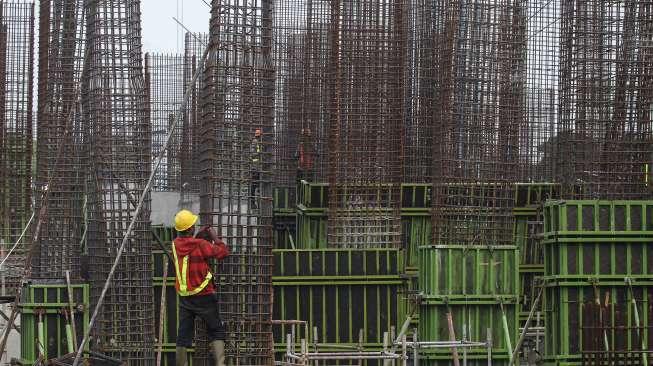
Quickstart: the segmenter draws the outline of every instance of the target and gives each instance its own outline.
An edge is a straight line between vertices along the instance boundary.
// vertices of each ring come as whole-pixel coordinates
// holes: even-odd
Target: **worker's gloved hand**
[[[211,237],[210,230],[211,230],[209,226],[206,226],[201,229],[198,232],[195,236],[196,238],[203,239],[208,241],[212,240],[212,235]]]
[[[211,241],[215,243],[216,243],[221,240],[220,239],[218,235],[215,232],[210,226],[205,226],[200,230],[196,236],[196,237]]]

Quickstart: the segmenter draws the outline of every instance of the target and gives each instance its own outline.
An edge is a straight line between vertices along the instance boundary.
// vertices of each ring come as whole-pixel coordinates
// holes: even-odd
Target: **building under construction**
[[[142,49],[141,0],[0,0],[0,364],[175,366],[180,318],[173,217],[181,209],[191,210],[229,246],[230,256],[210,264],[218,294],[216,307],[225,328],[226,365],[296,366],[343,365],[379,366],[512,365],[582,366],[653,365],[653,0],[227,0],[206,2],[211,16],[204,33],[186,33],[178,54]],[[205,323],[198,317],[188,366],[216,365]]]

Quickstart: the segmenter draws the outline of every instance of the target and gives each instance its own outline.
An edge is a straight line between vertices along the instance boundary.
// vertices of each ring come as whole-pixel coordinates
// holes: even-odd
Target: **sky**
[[[148,52],[183,53],[183,35],[186,31],[173,20],[174,16],[183,23],[190,31],[197,32],[207,32],[209,23],[210,9],[208,5],[201,0],[141,0],[142,20],[142,29],[143,51]],[[210,4],[210,0],[205,1]]]

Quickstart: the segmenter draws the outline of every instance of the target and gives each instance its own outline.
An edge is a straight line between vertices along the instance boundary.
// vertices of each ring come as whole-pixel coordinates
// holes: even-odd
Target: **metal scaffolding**
[[[645,45],[653,34],[653,2],[628,0],[606,2],[597,0],[583,1],[563,1],[560,11],[560,91],[559,102],[560,110],[555,139],[556,149],[556,177],[563,185],[565,198],[639,199],[650,198],[651,194],[647,174],[653,155],[650,106],[653,101],[653,70],[649,67],[653,61],[653,51]]]
[[[32,208],[31,191],[33,142],[32,129],[33,115],[34,11],[34,2],[12,1],[1,1],[0,6],[0,116],[0,189],[0,255],[3,259],[20,236],[31,214]],[[19,285],[25,258],[24,245],[20,245],[13,253],[2,269],[2,290],[4,294],[5,287],[14,288]]]
[[[526,0],[503,0],[495,2],[475,1],[451,1],[435,0],[432,18],[434,24],[432,64],[435,68],[431,75],[435,86],[433,136],[433,243],[438,244],[467,244],[490,245],[512,244],[513,218],[512,214],[514,183],[519,179],[519,130],[526,124],[524,102],[526,71]]]
[[[152,162],[156,159],[162,149],[174,118],[175,113],[182,107],[182,100],[184,92],[184,73],[185,67],[183,55],[157,54],[149,54],[145,54],[145,73],[149,89],[150,101],[150,116],[152,144]],[[188,145],[182,139],[185,133],[183,125],[178,125],[174,132],[159,169],[155,174],[153,190],[158,191],[176,191],[180,190],[181,161],[189,157],[183,156]]]
[[[328,116],[329,120],[328,141],[329,160],[328,179],[330,186],[328,204],[328,240],[331,247],[399,247],[401,242],[400,196],[403,168],[403,134],[406,111],[406,69],[408,60],[406,19],[408,15],[407,4],[402,0],[372,0],[350,1],[331,1],[328,37],[329,41],[328,80],[329,95]]]
[[[256,0],[251,2],[229,1],[213,1],[209,40],[211,51],[204,67],[201,101],[200,188],[200,213],[202,225],[211,225],[230,247],[231,253],[216,272],[220,275],[220,313],[227,326],[226,363],[244,365],[270,365],[273,361],[273,342],[271,325],[272,311],[272,201],[271,197],[272,162],[274,75],[272,60],[272,3],[268,0]],[[197,344],[195,362],[207,361],[206,343],[200,340]]]
[[[67,270],[71,271],[71,278],[80,279],[80,256],[84,234],[84,212],[87,151],[80,108],[77,98],[77,89],[82,77],[85,47],[85,21],[83,0],[41,1],[39,11],[39,65],[37,131],[37,189],[44,190],[50,177],[52,184],[47,188],[50,192],[47,202],[36,202],[47,206],[40,237],[33,259],[33,278],[48,279],[63,279]]]
[[[87,184],[89,192],[88,207],[88,239],[89,265],[92,305],[97,302],[106,279],[151,171],[151,139],[147,87],[143,73],[140,28],[140,2],[136,0],[118,0],[109,2],[98,0],[86,0],[85,4],[88,17],[87,27],[88,73],[84,80],[83,108],[88,127],[88,145],[90,152],[90,166]],[[107,294],[96,325],[92,331],[92,348],[126,361],[130,365],[151,365],[154,361],[154,310],[153,303],[151,243],[149,198],[146,198],[144,209],[138,214],[135,228],[128,239],[126,248]]]

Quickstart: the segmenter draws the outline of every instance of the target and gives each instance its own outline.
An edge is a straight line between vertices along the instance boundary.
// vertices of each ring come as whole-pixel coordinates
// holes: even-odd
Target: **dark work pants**
[[[225,340],[225,330],[219,315],[217,303],[217,294],[199,295],[183,297],[179,296],[179,326],[176,345],[179,347],[192,347],[194,332],[194,320],[197,315],[206,323],[207,335],[210,342],[217,340]]]

